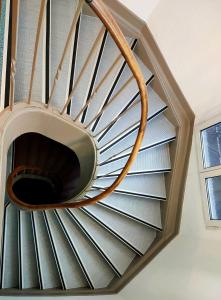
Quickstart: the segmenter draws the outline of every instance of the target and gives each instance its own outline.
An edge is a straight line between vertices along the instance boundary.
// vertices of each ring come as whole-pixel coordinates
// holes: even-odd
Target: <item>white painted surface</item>
[[[147,22],[154,37],[182,91],[196,115],[197,121],[206,119],[221,111],[221,78],[220,74],[221,64],[221,1],[219,0],[188,0],[184,1],[170,0],[161,0],[158,5],[150,17]]]
[[[221,112],[221,78],[220,74],[221,64],[221,0],[188,0],[184,1],[170,0],[139,0],[139,5],[136,0],[121,0],[119,1],[142,19],[146,21],[167,63],[170,69],[191,107],[196,115],[197,122],[213,116]]]
[[[142,19],[145,20],[147,20],[157,5],[160,0],[138,0],[140,1],[132,0],[119,0],[119,2],[120,2],[137,15]]]
[[[174,241],[142,272],[127,287],[121,294],[126,300],[135,299],[144,300],[148,299],[155,300],[220,300],[220,265],[221,261],[219,253],[220,243],[215,242],[208,248],[208,241],[199,239],[184,238],[182,235]]]

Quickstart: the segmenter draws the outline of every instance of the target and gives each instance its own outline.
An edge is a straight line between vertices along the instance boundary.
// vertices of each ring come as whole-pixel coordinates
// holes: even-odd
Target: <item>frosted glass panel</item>
[[[209,207],[210,219],[213,220],[221,220],[221,176],[217,176],[215,177],[208,178],[206,179],[207,189],[208,199],[209,203]]]
[[[206,168],[221,165],[221,122],[210,127],[203,130],[202,130],[201,134],[201,138],[203,151],[204,167]]]

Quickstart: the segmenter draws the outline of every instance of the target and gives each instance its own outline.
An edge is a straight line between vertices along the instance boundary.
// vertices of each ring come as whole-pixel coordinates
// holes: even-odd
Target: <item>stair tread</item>
[[[15,101],[27,101],[29,92],[33,58],[37,28],[39,12],[40,8],[40,1],[30,0],[24,0],[20,1],[18,33],[17,48],[16,71],[15,76]],[[39,43],[39,49],[37,57],[37,61],[34,80],[32,96],[32,100],[37,101],[43,101],[44,97],[44,76],[42,76],[43,72],[44,64],[43,59],[44,55],[45,47],[43,39],[43,35],[41,35]]]
[[[135,253],[131,250],[114,236],[86,214],[82,210],[78,209],[77,210],[71,209],[70,211],[74,216],[81,224],[86,231],[90,235],[106,256],[118,271],[122,275],[135,257]]]
[[[138,96],[136,100],[136,104],[133,106],[128,108],[125,114],[112,126],[111,127],[107,132],[105,130],[105,135],[101,134],[102,137],[101,141],[99,138],[99,147],[103,147],[106,144],[113,141],[118,139],[126,133],[128,132],[138,125],[140,121],[141,107],[140,96]],[[167,107],[166,105],[151,87],[148,84],[148,119],[150,119],[157,115],[161,112]]]
[[[87,287],[88,285],[85,279],[78,263],[73,252],[72,251],[69,244],[64,235],[59,223],[56,219],[53,211],[48,211],[44,214],[46,214],[52,236],[54,243],[55,248],[63,278],[66,289],[76,288],[83,287]]]
[[[91,120],[97,115],[104,104],[108,96],[117,77],[125,61],[123,57],[120,53],[120,51],[113,40],[109,34],[108,34],[106,43],[102,54],[101,61],[95,83],[93,92],[94,94],[89,105],[84,123],[87,126]],[[128,43],[132,43],[133,38],[127,38]]]
[[[77,253],[80,258],[83,265],[92,283],[94,288],[103,288],[107,286],[111,281],[114,277],[114,273],[106,263],[94,246],[90,242],[77,227],[73,222],[65,211],[61,210],[57,210],[57,212],[62,221],[63,224],[73,244]]]
[[[3,259],[2,274],[2,289],[9,288],[18,288],[19,282],[19,270],[18,253],[17,248],[18,250],[18,213],[16,207],[11,204],[9,204],[5,210],[5,216],[4,239]]]
[[[71,115],[74,119],[85,104],[89,90],[95,67],[100,49],[104,34],[105,33],[104,28],[101,22],[98,18],[84,15],[82,15],[80,24],[78,44],[77,51],[76,62],[76,66],[74,79],[73,86],[75,89],[72,99],[71,110]],[[95,48],[95,50],[90,57],[86,67],[84,68],[84,65],[93,47],[95,42],[98,37],[99,41]],[[77,82],[78,79],[81,74],[82,68],[84,71],[80,80]],[[103,35],[99,36],[101,30],[103,29]],[[89,28],[93,28],[93,30],[89,30]]]
[[[163,172],[167,171],[171,169],[170,157],[169,146],[168,144],[164,144],[153,148],[147,149],[138,153],[137,157],[130,169],[128,174],[136,174],[152,172]],[[125,165],[128,159],[128,155],[127,157],[122,158],[103,165],[99,166],[98,173],[98,177],[107,176],[115,176],[119,175],[122,169]]]
[[[113,94],[109,102],[107,107],[101,116],[99,122],[94,131],[94,135],[98,133],[106,127],[131,101],[139,92],[139,91],[136,80],[134,78],[128,66],[126,66],[125,69],[130,75],[128,80],[125,84],[120,87],[118,92]],[[142,71],[144,78],[146,82],[151,78],[152,74],[148,68],[142,63],[138,56],[135,55],[139,65]]]
[[[122,72],[120,76],[116,85],[112,94],[112,97],[116,96],[125,84],[126,85],[132,78],[132,74],[128,65],[126,63],[125,67]],[[134,48],[134,50],[135,50],[137,46],[137,42]]]
[[[62,1],[58,0],[52,0],[51,3],[51,21],[50,44],[50,72],[50,86],[49,90],[51,91],[58,67],[64,50],[69,32],[71,27],[72,21],[78,6],[78,1],[67,0],[64,5]],[[52,100],[53,106],[61,109],[68,97],[70,78],[71,70],[70,66],[71,66],[74,38],[74,33],[70,45],[67,51],[62,67],[62,71],[60,74],[59,80],[57,81]]]
[[[20,242],[21,250],[20,248],[21,254],[21,271],[22,285],[22,289],[35,288],[39,288],[39,282],[37,265],[35,249],[34,240],[31,222],[31,214],[25,211],[20,211]]]
[[[110,228],[135,248],[143,254],[144,254],[152,243],[155,238],[156,234],[155,230],[141,224],[122,215],[118,214],[114,212],[109,209],[102,207],[98,205],[94,205],[92,206],[88,206],[83,209],[88,212],[94,216],[104,224]]]
[[[123,213],[129,217],[133,218],[144,223],[155,226],[162,229],[161,216],[161,210],[160,208],[161,202],[154,199],[148,198],[143,198],[129,195],[125,195],[116,193],[112,193],[111,195],[99,202],[100,205],[104,205],[117,211]],[[101,191],[93,190],[86,194],[91,198],[101,193],[99,192]]]
[[[176,136],[176,132],[175,128],[172,124],[164,115],[161,115],[148,122],[147,127],[145,131],[143,140],[141,145],[140,150],[143,150],[168,141],[168,140],[172,140]],[[116,143],[112,145],[111,144],[106,147],[107,150],[103,149],[101,150],[103,151],[100,156],[100,163],[125,156],[129,154],[134,143],[136,138],[138,129],[137,129],[123,138],[122,138]]]
[[[127,176],[124,180],[115,190],[115,191],[132,194],[137,195],[142,195],[156,198],[160,198],[165,199],[166,197],[165,184],[164,179],[164,175],[162,174],[145,174],[143,175],[131,176]],[[105,189],[111,185],[115,180],[116,179],[111,177],[109,178],[100,178],[96,180],[93,186],[93,187]]]
[[[57,288],[61,288],[61,284],[53,252],[48,235],[43,216],[41,212],[34,212],[33,215],[36,231],[36,236],[39,254],[39,260],[41,272],[42,281],[43,289]]]

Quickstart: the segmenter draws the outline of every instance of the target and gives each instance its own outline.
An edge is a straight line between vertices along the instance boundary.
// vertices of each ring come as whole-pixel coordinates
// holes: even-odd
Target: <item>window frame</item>
[[[214,220],[210,219],[210,214],[209,199],[207,189],[206,179],[212,177],[221,176],[221,164],[217,166],[211,167],[204,167],[203,148],[202,139],[201,135],[202,131],[210,127],[219,123],[221,123],[221,116],[217,116],[215,117],[210,119],[197,125],[195,130],[197,147],[198,165],[200,176],[200,182],[202,198],[203,209],[205,222],[207,227],[212,227],[216,228],[221,229],[221,220]]]

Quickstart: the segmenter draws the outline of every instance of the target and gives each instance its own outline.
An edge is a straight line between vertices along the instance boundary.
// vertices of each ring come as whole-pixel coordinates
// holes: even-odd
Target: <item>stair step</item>
[[[151,226],[162,229],[161,218],[161,211],[160,207],[162,202],[149,198],[144,198],[128,195],[120,195],[117,193],[112,193],[112,194],[98,203],[101,205],[103,205],[120,213],[122,213],[128,217],[143,223],[149,226]],[[94,190],[87,193],[87,195],[91,198],[101,193],[96,190]]]
[[[133,163],[131,168],[129,171],[128,175],[133,175],[149,173],[156,173],[167,172],[171,170],[170,157],[169,147],[168,143],[163,145],[152,148],[139,152],[136,159]],[[103,165],[99,166],[98,173],[97,177],[106,177],[115,176],[119,175],[122,169],[125,165],[129,157],[125,157],[115,161],[109,162]]]
[[[144,174],[144,175],[131,176],[127,176],[124,180],[115,190],[115,192],[123,193],[133,195],[148,197],[156,199],[160,199],[165,200],[166,198],[166,192],[165,188],[164,175],[162,174],[147,174],[149,175]],[[93,186],[95,188],[102,189],[106,190],[116,179],[111,177],[109,178],[100,178],[96,180]]]
[[[93,288],[103,288],[107,286],[113,279],[115,274],[113,272],[96,249],[86,237],[82,233],[77,226],[66,212],[62,210],[56,210],[64,227],[74,247],[77,254],[81,261],[83,266],[86,271],[91,282]]]
[[[81,210],[77,209],[77,210],[71,208],[70,212],[77,220],[88,234],[102,251],[105,255],[106,259],[107,258],[117,271],[118,273],[122,275],[135,257],[136,254],[123,243],[114,236]]]
[[[141,107],[140,96],[138,96],[135,104],[128,108],[126,112],[112,126],[108,127],[104,132],[102,132],[98,139],[99,141],[99,147],[102,147],[111,142],[117,141],[123,136],[134,129],[139,125],[141,112]],[[148,84],[148,101],[149,105],[148,112],[148,120],[152,119],[152,118],[157,116],[164,111],[167,107],[166,105]]]
[[[27,101],[28,97],[31,77],[33,57],[35,46],[36,35],[38,23],[38,19],[40,8],[41,1],[29,0],[20,0],[18,33],[17,50],[16,70],[15,77],[15,101]],[[44,84],[45,80],[44,75],[44,61],[45,45],[44,41],[45,29],[45,20],[43,24],[42,32],[39,43],[39,49],[38,53],[34,80],[32,96],[32,100],[37,101],[44,102],[45,96],[45,91]]]
[[[154,229],[146,227],[142,224],[110,210],[99,205],[95,205],[91,206],[88,206],[83,209],[103,224],[109,228],[142,254],[144,254],[150,246],[154,240],[156,236],[156,232]]]
[[[75,75],[73,84],[74,92],[72,99],[71,110],[71,115],[74,119],[76,117],[86,102],[90,88],[90,84],[94,74],[95,68],[99,53],[105,33],[105,29],[101,22],[98,18],[92,16],[82,15],[80,24],[78,44],[77,50]],[[88,29],[93,28],[93,31]]]
[[[20,248],[21,254],[21,271],[22,289],[39,288],[39,284],[38,271],[36,256],[32,226],[31,219],[31,214],[27,212],[23,211],[20,211],[20,244],[21,250]]]
[[[50,74],[50,78],[49,91],[51,91],[58,67],[61,60],[73,19],[75,15],[79,1],[67,0],[64,5],[63,1],[57,0],[53,0],[51,3],[51,13],[50,36],[50,60],[49,64]],[[52,101],[52,105],[60,109],[63,107],[69,95],[69,87],[71,71],[71,66],[73,50],[74,42],[74,32],[73,34],[70,45],[67,51],[62,67],[62,71],[60,74],[59,80],[56,82],[56,86],[53,94]]]
[[[148,122],[140,149],[140,151],[152,147],[162,144],[167,143],[172,140],[176,138],[176,132],[175,128],[172,124],[164,115],[161,115]],[[137,134],[138,130],[134,130],[134,131],[122,138],[118,141],[112,144],[106,145],[105,148],[100,149],[101,152],[100,157],[100,164],[105,162],[109,160],[110,161],[118,159],[125,156],[129,155],[132,147],[136,139]]]
[[[5,209],[5,224],[3,234],[3,242],[4,244],[2,258],[2,289],[13,288],[19,288],[19,271],[18,248],[18,212],[15,206],[9,204]]]
[[[121,74],[117,82],[112,94],[112,97],[114,97],[119,93],[123,86],[127,85],[133,78],[132,74],[130,70],[130,69],[126,63],[125,66],[121,73]],[[133,50],[136,50],[137,44],[137,40],[135,40],[135,42],[133,46]],[[148,76],[149,78],[149,75]]]
[[[48,223],[48,227],[49,227],[55,248],[58,259],[59,264],[63,278],[65,287],[67,289],[84,287],[88,286],[87,282],[84,277],[80,267],[72,250],[63,232],[53,211],[48,211],[44,213]]]
[[[45,289],[57,288],[61,288],[61,281],[59,275],[59,271],[57,268],[56,260],[51,245],[47,230],[42,212],[37,212],[37,211],[33,213],[33,217],[36,235],[36,239],[37,247],[39,255],[39,260],[42,282],[42,288]]]
[[[115,81],[119,75],[119,73],[122,68],[125,61],[118,48],[109,33],[107,37],[101,60],[98,71],[94,85],[93,96],[90,101],[90,106],[89,104],[84,124],[86,125],[97,115],[107,99],[110,93]],[[131,38],[127,38],[128,43],[132,45],[133,39]]]
[[[112,96],[101,117],[98,124],[95,129],[94,131],[94,135],[98,134],[101,131],[108,126],[113,119],[120,114],[121,111],[125,109],[129,103],[133,100],[135,100],[138,95],[139,91],[137,83],[132,74],[128,66],[126,66],[125,69],[130,75],[128,76],[129,78],[127,82],[123,85],[121,87],[117,93],[116,92]],[[141,61],[138,56],[135,55],[143,73],[144,78],[146,82],[151,78],[152,74],[147,68]]]

